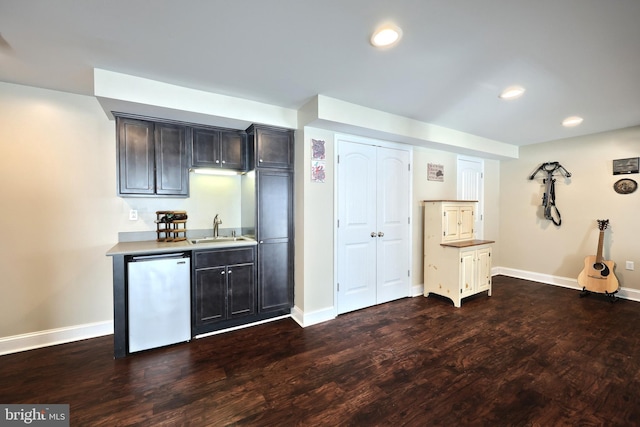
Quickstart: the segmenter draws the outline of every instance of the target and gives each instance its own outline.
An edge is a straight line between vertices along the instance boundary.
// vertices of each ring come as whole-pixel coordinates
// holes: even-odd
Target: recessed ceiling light
[[[583,122],[583,118],[578,116],[571,116],[563,120],[562,125],[566,127],[573,127],[578,125],[582,123]]]
[[[511,86],[502,91],[502,92],[499,96],[501,99],[510,100],[518,98],[524,94],[525,90],[523,87],[519,86]]]
[[[387,24],[380,27],[375,31],[371,37],[370,41],[373,46],[378,47],[389,47],[394,45],[401,39],[402,35],[402,30],[398,27],[392,24]]]

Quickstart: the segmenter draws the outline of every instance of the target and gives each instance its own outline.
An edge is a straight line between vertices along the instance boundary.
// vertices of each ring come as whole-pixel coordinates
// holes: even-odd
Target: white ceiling
[[[0,0],[0,51],[0,81],[93,95],[93,67],[294,109],[319,94],[518,146],[522,145],[640,125],[640,0],[193,0],[187,1],[165,0]],[[392,49],[376,50],[368,42],[375,27],[389,20],[403,28],[403,40]],[[523,97],[510,103],[497,98],[500,90],[516,83],[528,89]],[[571,114],[584,117],[583,125],[569,130],[559,123]]]

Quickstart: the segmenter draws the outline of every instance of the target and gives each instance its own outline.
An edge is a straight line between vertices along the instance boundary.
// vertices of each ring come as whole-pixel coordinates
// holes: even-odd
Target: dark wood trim
[[[125,357],[128,351],[127,340],[127,306],[126,283],[126,267],[124,259],[124,255],[116,255],[112,257],[113,273],[113,288],[114,328],[113,343],[114,347],[113,352],[115,358]]]

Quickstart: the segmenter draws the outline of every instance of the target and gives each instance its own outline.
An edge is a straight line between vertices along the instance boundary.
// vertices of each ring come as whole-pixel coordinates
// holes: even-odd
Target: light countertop
[[[242,240],[228,241],[211,241],[195,244],[187,240],[176,242],[159,242],[154,240],[144,241],[120,242],[107,251],[106,256],[138,254],[147,254],[176,252],[224,248],[228,248],[248,246],[254,246],[258,244],[256,240],[244,237]]]

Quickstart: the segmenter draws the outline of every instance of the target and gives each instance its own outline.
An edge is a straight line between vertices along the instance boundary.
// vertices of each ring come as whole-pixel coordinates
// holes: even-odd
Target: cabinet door
[[[267,128],[256,128],[255,132],[256,144],[256,167],[275,168],[291,169],[293,165],[293,135],[292,131]]]
[[[470,205],[443,205],[443,242],[446,242],[460,240],[471,240],[474,236],[474,208]]]
[[[162,123],[155,123],[155,130],[156,195],[188,195],[189,191],[188,178],[188,162],[186,138],[186,127]]]
[[[291,262],[292,262],[290,246],[288,242],[269,242],[265,241],[260,243],[258,256],[259,300],[259,312],[278,310],[291,308],[293,301],[292,273]]]
[[[247,264],[243,265],[235,265],[227,267],[228,294],[228,318],[235,318],[255,314],[256,309],[255,296],[254,264]]]
[[[257,170],[258,205],[257,236],[259,242],[258,253],[258,276],[259,310],[264,311],[287,309],[293,305],[293,264],[292,253],[293,189],[292,172]]]
[[[481,291],[487,290],[490,288],[491,280],[491,248],[484,248],[477,251],[476,259],[477,269],[477,282],[476,288],[478,292]]]
[[[234,132],[229,131],[221,133],[220,146],[222,167],[227,169],[246,170],[246,134],[243,132]]]
[[[192,148],[191,165],[198,167],[218,167],[221,165],[220,152],[220,144],[221,134],[218,130],[199,128],[192,128]]]
[[[460,251],[460,258],[461,262],[460,267],[460,297],[463,298],[475,293],[476,276],[475,271],[475,250]]]
[[[293,210],[293,186],[292,175],[290,172],[258,170],[257,173],[257,200],[258,202],[257,237],[259,241],[264,241],[274,239],[289,239],[292,232]]]
[[[212,268],[199,269],[195,271],[195,327],[220,321],[226,319],[226,271],[225,267],[216,267]]]
[[[474,238],[474,225],[475,221],[474,214],[474,210],[473,206],[461,206],[459,209],[459,239],[464,240],[470,240]]]
[[[459,206],[443,205],[443,221],[442,225],[443,229],[443,241],[452,241],[460,239],[459,234],[460,211]]]
[[[155,194],[154,147],[154,126],[152,122],[116,117],[116,123],[118,139],[118,184],[119,195],[138,194]]]

